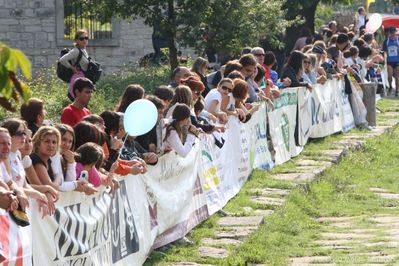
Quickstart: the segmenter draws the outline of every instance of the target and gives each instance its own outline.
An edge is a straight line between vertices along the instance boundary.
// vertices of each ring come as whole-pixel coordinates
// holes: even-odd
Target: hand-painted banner
[[[306,144],[309,137],[320,137],[332,134],[339,131],[347,132],[355,126],[352,112],[348,97],[348,96],[345,92],[345,84],[343,80],[330,80],[324,85],[317,84],[312,93],[307,90],[303,87],[298,87],[298,131],[299,129],[298,136],[299,145],[303,146]],[[331,96],[336,98],[334,99],[327,98]],[[325,99],[331,99],[326,101]]]
[[[315,138],[319,138],[323,137],[342,131],[341,104],[341,97],[340,99],[341,91],[338,87],[338,80],[333,80],[323,84],[325,85],[318,84],[314,87],[312,92],[314,101],[315,110],[314,119],[314,123],[312,129],[311,136],[309,137]]]
[[[227,129],[222,138],[226,141],[220,150],[214,143],[214,137],[211,135],[203,135],[200,143],[201,147],[201,158],[199,166],[199,172],[206,197],[209,214],[211,215],[224,207],[229,200],[236,195],[246,180],[253,168],[257,168],[267,170],[273,167],[273,162],[267,144],[266,107],[263,103],[260,108],[245,125],[241,123],[235,118],[231,118],[226,126]]]
[[[275,164],[281,164],[287,161],[292,157],[296,156],[301,152],[301,148],[296,146],[295,139],[295,133],[297,110],[297,103],[298,97],[297,92],[297,88],[288,88],[281,91],[280,97],[274,101],[274,110],[268,112],[268,117],[271,140],[272,140],[273,146],[275,153]]]
[[[337,100],[339,104],[340,110],[340,114],[342,118],[342,132],[346,132],[355,127],[355,123],[354,118],[351,107],[348,95],[345,92],[345,84],[343,80],[339,81],[336,81],[339,94],[339,96]]]

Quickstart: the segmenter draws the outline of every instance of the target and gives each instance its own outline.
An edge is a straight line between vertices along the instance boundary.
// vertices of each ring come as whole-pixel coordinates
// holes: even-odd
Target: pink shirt
[[[99,174],[96,168],[93,166],[88,172],[89,176],[88,180],[93,186],[98,187],[102,184],[100,175]],[[77,163],[76,166],[76,172],[77,180],[79,180],[80,176],[80,174],[83,170],[83,166],[81,163]]]

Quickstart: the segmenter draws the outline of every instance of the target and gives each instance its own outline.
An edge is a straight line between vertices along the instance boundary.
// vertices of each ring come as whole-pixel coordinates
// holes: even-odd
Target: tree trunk
[[[320,1],[321,0],[317,0],[313,1],[311,6],[303,10],[303,15],[305,19],[305,26],[309,28],[313,35],[315,24],[314,26],[315,19],[315,15],[317,7]]]
[[[175,44],[176,34],[176,28],[177,30],[176,22],[174,6],[174,0],[168,0],[168,27],[169,39],[168,43],[169,53],[169,59],[171,70],[171,74],[178,65],[177,54],[177,49]]]

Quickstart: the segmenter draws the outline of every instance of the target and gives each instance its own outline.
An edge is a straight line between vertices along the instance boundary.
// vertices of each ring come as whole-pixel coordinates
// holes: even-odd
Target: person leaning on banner
[[[200,134],[200,129],[199,129],[192,125],[190,120],[191,112],[190,108],[185,104],[177,104],[174,109],[172,115],[172,121],[166,126],[166,130],[164,139],[163,148],[164,151],[174,150],[179,156],[184,157],[188,155],[192,148],[195,142],[195,138]]]
[[[291,79],[291,83],[290,87],[305,87],[309,90],[312,91],[312,87],[309,83],[303,82],[302,76],[303,70],[303,61],[305,57],[303,53],[299,51],[293,51],[290,55],[287,62],[283,68],[281,79],[283,79],[287,77]]]

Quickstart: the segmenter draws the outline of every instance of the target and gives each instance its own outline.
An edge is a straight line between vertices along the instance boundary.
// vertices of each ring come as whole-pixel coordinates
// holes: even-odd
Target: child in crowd
[[[77,149],[75,153],[76,169],[76,175],[78,179],[83,181],[84,179],[95,187],[99,187],[102,185],[109,185],[113,176],[114,171],[118,164],[113,164],[110,169],[109,173],[105,178],[101,176],[95,166],[104,159],[103,149],[97,144],[90,142],[82,145]],[[82,172],[86,170],[87,176],[82,176]]]

